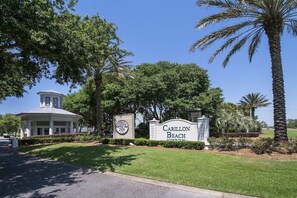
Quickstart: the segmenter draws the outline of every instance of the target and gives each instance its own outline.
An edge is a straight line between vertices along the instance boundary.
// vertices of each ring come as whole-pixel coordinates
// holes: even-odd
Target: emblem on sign
[[[116,124],[116,126],[115,127],[117,132],[121,135],[123,135],[127,133],[129,129],[129,124],[124,120],[119,120]]]

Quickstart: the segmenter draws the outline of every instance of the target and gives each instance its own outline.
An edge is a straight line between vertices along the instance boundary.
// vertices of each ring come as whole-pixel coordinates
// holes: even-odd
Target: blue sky
[[[152,63],[163,60],[180,63],[195,63],[207,70],[213,87],[220,87],[223,91],[225,101],[230,102],[237,103],[243,95],[253,92],[260,92],[268,97],[272,103],[272,84],[270,58],[268,48],[267,40],[264,36],[262,42],[255,56],[252,63],[248,62],[247,48],[244,48],[231,59],[227,67],[223,69],[222,64],[224,54],[218,57],[213,63],[209,64],[208,60],[211,54],[220,44],[214,45],[208,49],[202,52],[197,50],[196,52],[190,54],[189,49],[195,41],[216,28],[221,26],[211,27],[205,30],[196,30],[195,25],[199,19],[215,12],[211,8],[197,7],[194,0],[127,0],[123,1],[115,0],[80,0],[76,7],[76,12],[82,16],[98,14],[109,21],[115,23],[118,27],[118,35],[124,42],[122,47],[127,49],[133,52],[135,56],[127,58],[135,65],[145,62]],[[297,102],[296,104],[297,92],[295,86],[296,69],[294,58],[297,38],[284,34],[282,38],[282,53],[285,83],[287,118],[297,118]],[[36,93],[41,90],[52,89],[62,92],[65,94],[69,93],[69,86],[56,84],[53,80],[42,79],[39,83],[25,94],[23,98],[8,98],[0,104],[0,114],[9,113],[18,113],[27,110],[39,107],[39,99]],[[269,125],[273,124],[273,110],[272,105],[270,107],[260,108],[256,112],[260,120],[265,120]]]

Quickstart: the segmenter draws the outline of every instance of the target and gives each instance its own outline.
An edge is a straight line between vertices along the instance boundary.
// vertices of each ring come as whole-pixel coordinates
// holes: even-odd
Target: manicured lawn
[[[270,137],[268,138],[274,138],[274,130],[267,130],[263,129],[262,131],[262,135],[261,133],[260,137],[266,138]],[[297,129],[288,129],[288,137],[291,138],[297,138]]]
[[[106,146],[102,145],[98,146],[92,146],[76,144],[58,144],[54,145],[21,148],[20,151],[38,155],[65,162],[96,168],[103,171],[112,171],[125,174],[155,179],[185,185],[203,188],[262,197],[296,197],[297,193],[297,161],[286,161],[266,160],[206,152],[185,150],[157,148],[139,147],[124,147]]]

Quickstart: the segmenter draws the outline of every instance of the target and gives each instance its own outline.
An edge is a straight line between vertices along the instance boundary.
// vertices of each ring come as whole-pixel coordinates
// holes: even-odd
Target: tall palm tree
[[[266,107],[270,104],[265,96],[260,93],[251,93],[244,96],[243,96],[239,103],[241,106],[250,110],[250,117],[255,118],[255,110],[260,107]]]
[[[271,63],[273,83],[272,82],[273,92],[273,98],[275,135],[274,139],[276,142],[288,140],[287,134],[285,106],[284,83],[281,55],[281,48],[280,39],[285,29],[293,35],[297,35],[297,21],[296,17],[297,5],[297,0],[197,0],[197,6],[206,6],[218,8],[219,12],[201,19],[196,26],[196,28],[200,29],[219,22],[223,22],[228,20],[228,24],[222,28],[207,35],[195,42],[191,48],[191,52],[198,48],[203,50],[216,41],[222,39],[225,41],[223,45],[213,53],[208,62],[212,62],[216,56],[229,47],[231,47],[231,49],[223,62],[223,66],[226,66],[231,56],[241,49],[246,43],[249,43],[248,52],[250,62],[261,40],[263,35],[267,35],[271,59]]]

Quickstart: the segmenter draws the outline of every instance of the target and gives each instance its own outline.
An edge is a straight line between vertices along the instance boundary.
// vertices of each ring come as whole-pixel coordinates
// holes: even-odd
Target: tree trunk
[[[96,96],[96,129],[95,131],[98,136],[102,136],[103,135],[102,126],[102,108],[101,104],[102,88],[102,75],[101,73],[97,71],[95,74],[95,78]]]
[[[251,115],[252,119],[255,119],[255,108],[251,108]]]
[[[270,54],[271,58],[272,67],[272,76],[273,84],[272,82],[273,92],[273,97],[274,119],[274,129],[275,127],[274,135],[275,133],[274,140],[275,142],[286,141],[288,140],[287,134],[286,119],[285,95],[284,90],[284,84],[282,64],[281,56],[280,33],[277,26],[270,26],[266,29],[266,33],[268,37]]]

